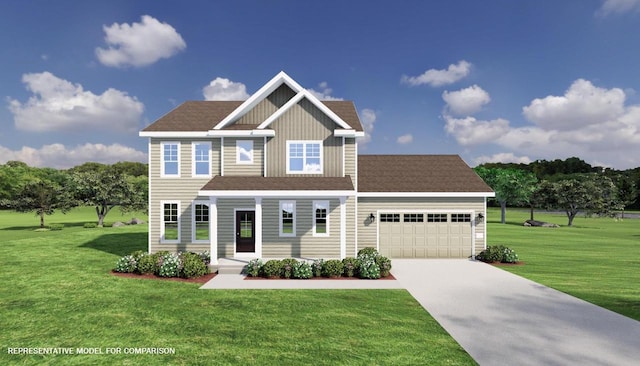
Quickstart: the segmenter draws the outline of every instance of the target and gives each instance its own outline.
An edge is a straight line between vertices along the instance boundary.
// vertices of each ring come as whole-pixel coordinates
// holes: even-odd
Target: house
[[[275,258],[294,257],[317,258],[342,258],[355,255],[360,247],[375,247],[389,258],[463,258],[473,256],[486,247],[486,199],[495,194],[457,155],[358,155],[358,138],[365,134],[352,101],[320,101],[282,71],[245,101],[187,101],[141,131],[140,136],[148,138],[149,176],[149,251],[210,251],[213,265],[220,258]]]

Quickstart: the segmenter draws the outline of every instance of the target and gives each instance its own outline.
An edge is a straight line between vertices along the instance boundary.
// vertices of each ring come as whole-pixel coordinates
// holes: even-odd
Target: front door
[[[236,211],[236,252],[241,253],[251,253],[255,252],[255,211]]]

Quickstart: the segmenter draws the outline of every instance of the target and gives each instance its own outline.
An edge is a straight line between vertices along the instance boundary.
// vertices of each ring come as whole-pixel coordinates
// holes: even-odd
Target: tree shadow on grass
[[[31,225],[17,226],[7,227],[0,229],[0,231],[6,230],[7,231],[24,231],[35,230],[40,229],[39,223],[35,225]],[[45,228],[49,228],[50,225],[56,225],[60,224],[64,225],[64,228],[81,227],[85,226],[85,222],[45,222]]]
[[[120,233],[111,233],[102,235],[80,246],[81,247],[94,249],[119,256],[120,257],[130,254],[137,250],[147,251],[147,242],[148,236],[146,232],[136,232],[132,233],[124,232]]]

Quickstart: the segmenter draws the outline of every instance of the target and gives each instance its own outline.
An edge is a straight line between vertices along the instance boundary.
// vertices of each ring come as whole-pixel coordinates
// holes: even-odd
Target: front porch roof
[[[247,176],[216,176],[198,191],[200,196],[232,197],[324,197],[355,196],[355,190],[350,176],[340,177],[269,177]]]

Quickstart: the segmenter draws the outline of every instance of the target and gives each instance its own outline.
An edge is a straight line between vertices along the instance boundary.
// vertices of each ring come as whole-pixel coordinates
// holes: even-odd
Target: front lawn
[[[582,216],[576,217],[573,227],[567,227],[566,215],[536,214],[536,220],[552,222],[562,226],[558,228],[526,227],[521,225],[529,216],[529,211],[510,209],[507,213],[507,224],[499,224],[500,209],[490,209],[488,213],[488,245],[504,245],[515,250],[525,265],[501,268],[640,321],[640,219],[615,220],[610,218],[586,218]]]
[[[31,215],[0,211],[0,226],[2,269],[0,277],[0,364],[147,364],[151,365],[272,364],[407,364],[476,364],[469,356],[405,290],[272,290],[256,291],[234,290],[199,290],[196,284],[120,278],[108,274],[118,258],[135,250],[146,250],[147,225],[116,228],[83,228],[83,223],[95,221],[93,210],[85,208],[47,218],[47,223],[66,223],[62,231],[35,232],[37,220]],[[98,348],[101,352],[121,350],[119,354],[85,355],[9,355],[9,348],[61,347],[80,348]],[[165,347],[175,350],[175,355],[125,355],[123,349]],[[135,215],[121,216],[116,210],[106,218],[111,221],[126,221]]]

